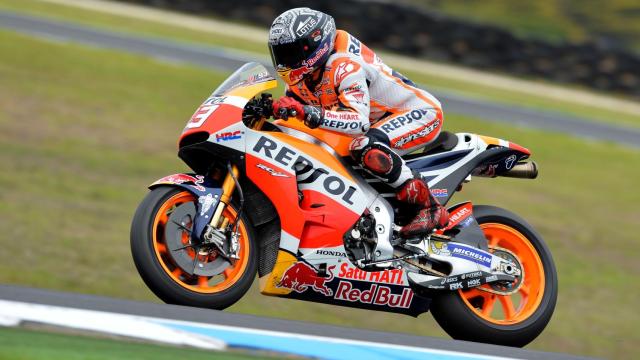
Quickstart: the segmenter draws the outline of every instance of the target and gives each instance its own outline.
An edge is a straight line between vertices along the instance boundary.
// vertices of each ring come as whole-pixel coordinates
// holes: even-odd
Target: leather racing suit
[[[423,228],[443,227],[449,219],[446,212],[430,193],[423,180],[414,180],[414,175],[400,156],[425,146],[437,137],[443,125],[443,115],[440,102],[426,91],[419,88],[411,81],[385,64],[374,52],[346,31],[337,29],[334,48],[316,83],[310,86],[308,81],[302,81],[287,87],[286,95],[306,104],[321,107],[323,111],[323,119],[319,126],[325,129],[354,135],[350,148],[353,158],[361,164],[365,170],[398,190],[398,200],[422,205],[427,209],[443,211],[437,216],[422,216],[423,223],[410,224],[401,230],[405,235],[418,234]]]

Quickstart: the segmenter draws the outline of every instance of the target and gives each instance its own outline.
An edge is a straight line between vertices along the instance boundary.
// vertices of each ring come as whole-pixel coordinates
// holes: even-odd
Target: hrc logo
[[[233,131],[235,132],[230,132],[220,133],[216,134],[216,142],[240,139],[243,133],[244,132],[238,131]]]
[[[434,197],[448,197],[448,190],[446,189],[431,189],[431,192]]]

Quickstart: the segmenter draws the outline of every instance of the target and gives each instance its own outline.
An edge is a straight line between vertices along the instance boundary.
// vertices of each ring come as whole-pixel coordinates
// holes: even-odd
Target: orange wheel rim
[[[463,291],[459,289],[459,294],[465,303],[477,316],[491,323],[502,325],[510,325],[520,323],[527,319],[538,309],[543,297],[545,285],[544,269],[540,257],[531,243],[522,233],[507,225],[496,223],[479,224],[488,241],[489,248],[492,253],[497,249],[502,248],[510,251],[518,258],[524,274],[515,293],[507,295],[501,295],[485,291],[481,289],[491,289],[490,285],[486,284],[480,287]]]
[[[248,265],[249,259],[249,239],[245,225],[242,221],[238,227],[238,240],[240,247],[237,260],[218,275],[214,276],[206,276],[190,275],[176,264],[169,255],[164,230],[169,218],[170,212],[177,206],[190,202],[197,202],[197,198],[186,190],[172,196],[163,203],[155,216],[153,224],[153,244],[155,254],[165,273],[169,276],[179,285],[194,292],[211,294],[220,292],[227,289],[237,282],[244,273]],[[228,219],[230,224],[234,224],[238,215],[232,207],[226,206],[221,217]],[[189,238],[189,234],[185,231],[182,236],[183,242],[187,245]],[[187,249],[189,256],[196,256],[196,252],[192,249]]]

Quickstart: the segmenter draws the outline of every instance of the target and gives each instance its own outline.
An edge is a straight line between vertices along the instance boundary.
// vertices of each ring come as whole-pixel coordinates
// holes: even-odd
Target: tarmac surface
[[[89,295],[5,285],[0,285],[0,299],[5,300],[62,307],[133,315],[165,319],[196,322],[201,323],[293,334],[301,334],[314,336],[389,344],[489,356],[525,359],[543,359],[556,360],[587,359],[571,355],[527,350],[479,343],[451,340],[397,333],[383,332],[335,326],[233,313],[214,310],[145,302],[118,299]]]

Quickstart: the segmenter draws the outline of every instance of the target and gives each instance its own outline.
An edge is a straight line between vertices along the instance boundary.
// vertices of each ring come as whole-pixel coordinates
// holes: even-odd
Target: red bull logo
[[[367,290],[355,289],[350,282],[344,281],[340,281],[335,298],[335,299],[366,304],[372,304],[382,306],[386,306],[394,308],[410,308],[413,297],[413,293],[410,288],[405,287],[400,294],[394,294],[391,288],[378,284],[372,284]]]
[[[326,277],[319,276],[315,268],[303,262],[296,262],[284,272],[280,282],[275,286],[282,288],[287,288],[299,293],[303,292],[310,288],[317,292],[321,293],[326,296],[333,296],[333,291],[324,284],[333,280],[334,276],[331,270],[336,267],[334,266],[329,267],[328,271],[330,275]]]
[[[206,189],[200,184],[204,183],[204,176],[200,175],[193,176],[186,174],[173,174],[175,175],[170,175],[162,178],[157,181],[151,185],[160,184],[181,184],[189,182],[193,183],[195,188],[200,191],[205,191]]]

